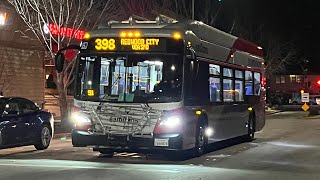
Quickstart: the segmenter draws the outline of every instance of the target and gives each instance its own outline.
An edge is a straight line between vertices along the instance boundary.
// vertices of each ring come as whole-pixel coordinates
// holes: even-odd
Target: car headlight
[[[168,117],[168,118],[162,121],[161,121],[160,125],[163,126],[171,127],[175,127],[181,124],[181,118],[178,116],[171,116],[173,117]]]

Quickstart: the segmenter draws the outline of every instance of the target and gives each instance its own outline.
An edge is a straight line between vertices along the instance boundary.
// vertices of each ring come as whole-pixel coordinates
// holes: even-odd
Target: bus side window
[[[210,102],[221,102],[220,96],[221,98],[221,93],[220,78],[216,77],[209,77],[209,90],[210,98]]]
[[[254,95],[258,95],[258,96],[260,95],[261,85],[261,74],[256,72],[254,74]]]
[[[245,71],[245,95],[253,95],[253,84],[252,80],[253,80],[252,76],[252,72],[250,71]]]
[[[236,77],[235,84],[235,100],[236,102],[240,102],[244,101],[244,71],[239,70],[235,70],[235,79]]]

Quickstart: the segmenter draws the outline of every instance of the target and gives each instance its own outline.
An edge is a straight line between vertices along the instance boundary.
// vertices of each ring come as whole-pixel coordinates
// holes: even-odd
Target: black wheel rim
[[[48,127],[43,127],[41,134],[41,137],[42,145],[45,147],[49,146],[49,144],[51,140],[51,135],[50,131]]]
[[[253,118],[250,118],[248,128],[248,132],[251,138],[255,137],[254,136],[254,129]]]
[[[206,144],[205,136],[204,131],[204,129],[201,125],[199,128],[199,131],[197,139],[197,147],[198,155],[204,154],[203,153],[205,144]]]

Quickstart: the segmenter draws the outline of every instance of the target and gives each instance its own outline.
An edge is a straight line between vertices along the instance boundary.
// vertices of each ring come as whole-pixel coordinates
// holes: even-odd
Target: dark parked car
[[[37,150],[47,149],[51,141],[54,130],[54,120],[52,114],[48,112],[40,110],[40,108],[33,102],[27,99],[18,97],[0,97],[0,149],[12,147],[24,146],[29,145],[34,145]]]

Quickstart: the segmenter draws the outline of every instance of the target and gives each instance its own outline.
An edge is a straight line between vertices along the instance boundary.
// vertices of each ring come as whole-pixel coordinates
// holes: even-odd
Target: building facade
[[[275,75],[270,78],[269,81],[268,89],[270,93],[274,93],[278,92],[286,94],[300,93],[301,89],[302,90],[311,94],[316,95],[320,95],[320,88],[318,84],[317,83],[320,79],[320,74],[318,75],[314,74],[311,74],[307,75]]]
[[[32,34],[27,34],[29,38],[24,38],[20,31],[24,32],[27,28],[19,16],[12,7],[4,3],[0,3],[0,12],[5,12],[7,16],[4,24],[0,26],[0,93],[5,96],[16,96],[28,98],[40,104],[44,103],[45,81],[44,66],[43,62],[44,56],[44,51],[37,40],[32,40]]]

